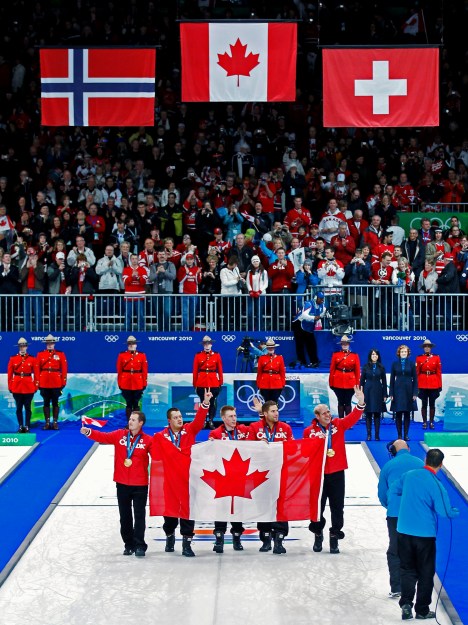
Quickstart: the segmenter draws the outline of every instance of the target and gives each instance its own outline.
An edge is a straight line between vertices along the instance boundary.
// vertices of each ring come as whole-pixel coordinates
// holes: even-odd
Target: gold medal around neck
[[[330,457],[334,457],[335,455],[335,450],[331,449],[328,449],[327,452],[327,456]]]
[[[132,460],[130,458],[126,458],[124,461],[124,466],[126,467],[130,467],[132,464]]]

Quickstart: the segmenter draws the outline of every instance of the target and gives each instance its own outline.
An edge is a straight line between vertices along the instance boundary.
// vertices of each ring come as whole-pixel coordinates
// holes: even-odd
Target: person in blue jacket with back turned
[[[435,619],[435,613],[429,610],[433,588],[433,580],[435,572],[436,550],[437,517],[455,518],[460,512],[452,507],[446,490],[437,477],[437,473],[442,467],[444,455],[440,449],[432,449],[427,452],[424,468],[406,472],[398,481],[393,482],[390,489],[390,497],[401,494],[401,498],[397,524],[398,540],[398,550],[400,561],[401,597],[399,603],[402,610],[402,620],[413,619],[413,600],[416,593],[415,611],[417,619]]]
[[[378,487],[378,495],[380,503],[387,509],[387,524],[389,539],[389,545],[387,551],[387,562],[389,571],[390,583],[389,598],[401,597],[400,570],[400,560],[398,554],[398,542],[397,525],[400,502],[400,496],[395,494],[390,497],[390,488],[392,483],[400,479],[407,471],[418,468],[422,468],[424,464],[422,460],[410,454],[409,446],[404,440],[398,439],[387,445],[387,448],[392,457],[382,468],[379,478]]]

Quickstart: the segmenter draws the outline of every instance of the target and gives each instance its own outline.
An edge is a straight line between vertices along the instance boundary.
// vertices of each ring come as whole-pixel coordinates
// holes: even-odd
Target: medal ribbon
[[[332,448],[332,423],[330,420],[330,424],[328,428],[328,437],[327,434],[327,429],[319,423],[318,424],[322,431],[327,437],[327,450],[333,449]]]
[[[225,430],[230,440],[238,440],[237,429],[238,428],[234,428],[234,430],[230,431],[228,431],[225,427]]]
[[[273,429],[273,431],[271,435],[268,426],[265,427],[265,435],[268,443],[274,442],[276,433],[276,424]]]
[[[181,436],[180,432],[179,432],[176,437],[169,426],[169,433],[172,443],[178,448],[180,448],[180,440]]]
[[[133,454],[136,447],[141,437],[140,433],[136,438],[132,446],[130,443],[130,431],[127,435],[127,458],[130,459]]]

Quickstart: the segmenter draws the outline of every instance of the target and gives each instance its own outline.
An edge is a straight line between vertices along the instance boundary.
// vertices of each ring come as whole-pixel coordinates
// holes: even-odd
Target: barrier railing
[[[324,329],[331,329],[340,334],[350,325],[354,330],[468,330],[468,294],[406,294],[391,286],[347,286],[331,288],[317,287],[308,294],[267,294],[255,299],[243,294],[232,295],[147,295],[140,299],[129,300],[124,295],[28,295],[14,296],[0,295],[0,331],[56,332],[81,331],[229,331],[246,331],[279,332],[292,330],[292,322],[303,301],[321,289],[325,294],[325,301],[329,314],[323,324]]]

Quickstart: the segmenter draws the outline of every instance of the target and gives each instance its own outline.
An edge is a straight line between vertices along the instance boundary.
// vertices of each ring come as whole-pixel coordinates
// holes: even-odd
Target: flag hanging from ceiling
[[[162,436],[155,436],[153,443],[150,484],[150,515],[155,516],[169,516],[181,518],[194,518],[201,522],[210,520],[256,522],[261,521],[318,520],[320,516],[320,505],[326,449],[324,439],[307,439],[267,445],[252,441],[211,441],[194,445],[189,449],[180,449]]]
[[[223,23],[181,23],[182,93],[182,101],[214,102],[253,101],[294,101],[296,96],[296,71],[297,25],[293,23],[272,23],[227,22]]]
[[[154,49],[105,48],[79,49],[57,49],[40,49],[42,125],[53,126],[154,126],[155,82],[156,53]]]
[[[323,50],[323,106],[325,127],[398,127],[439,126],[439,48],[421,47],[409,48],[383,48],[379,49],[365,48],[331,48]]]

